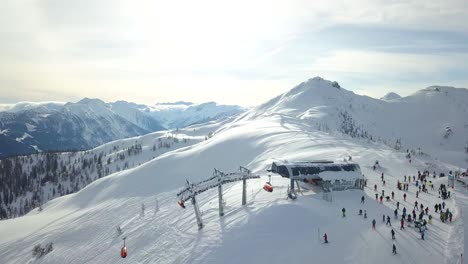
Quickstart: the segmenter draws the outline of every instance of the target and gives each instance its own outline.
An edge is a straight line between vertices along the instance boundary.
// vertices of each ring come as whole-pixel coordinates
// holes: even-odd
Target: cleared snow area
[[[455,167],[423,156],[408,163],[404,152],[398,152],[384,145],[363,140],[339,138],[316,130],[303,122],[275,115],[255,120],[239,120],[224,125],[207,141],[166,153],[136,168],[120,172],[98,180],[77,193],[53,200],[44,205],[42,213],[35,209],[26,216],[0,222],[0,263],[285,263],[459,263],[459,257],[463,250],[461,238],[464,233],[463,221],[453,199],[446,200],[447,205],[454,213],[453,223],[442,223],[433,211],[433,204],[441,202],[435,190],[420,194],[418,201],[429,207],[434,218],[423,242],[414,227],[408,227],[403,231],[399,231],[399,222],[393,217],[396,201],[401,202],[399,216],[404,206],[411,212],[416,190],[414,183],[410,183],[407,201],[403,201],[403,192],[396,189],[398,179],[402,182],[404,175],[415,175],[417,171],[435,167],[444,171]],[[369,181],[364,191],[333,192],[331,202],[322,199],[322,194],[310,185],[302,184],[303,193],[294,201],[285,199],[289,180],[272,176],[273,193],[262,191],[263,184],[268,178],[265,169],[276,159],[297,160],[330,159],[339,161],[350,155],[359,165]],[[262,175],[262,179],[248,181],[248,205],[241,207],[241,183],[224,185],[225,216],[218,217],[217,189],[213,189],[197,196],[205,227],[201,231],[197,228],[192,205],[188,203],[186,210],[178,207],[176,194],[184,185],[186,179],[194,181],[211,177],[214,167],[226,172],[236,171],[240,164]],[[31,253],[34,245],[54,242],[54,251],[35,261]],[[373,184],[378,184],[378,193],[383,187],[387,195],[394,190],[396,199],[381,204],[374,199]],[[397,240],[391,241],[390,228],[382,222],[382,214],[391,216]],[[128,258],[124,259],[119,256],[123,237],[127,237]],[[367,220],[357,214],[359,209],[367,210]],[[323,232],[328,234],[330,244],[322,244]],[[435,179],[435,187],[447,182],[446,178]],[[382,167],[373,172],[372,165],[377,159]],[[382,186],[380,179],[381,171],[385,174],[386,186]],[[372,231],[371,220],[376,218],[378,228]],[[392,255],[392,242],[396,244],[398,255]],[[340,211],[345,206],[347,216],[343,218]],[[145,204],[145,215],[141,214],[141,203]],[[118,225],[124,233],[119,236],[116,231]],[[365,205],[359,202],[362,195],[366,197]],[[455,197],[463,197],[455,188]],[[203,125],[195,129],[204,130]],[[209,126],[217,126],[212,122]]]

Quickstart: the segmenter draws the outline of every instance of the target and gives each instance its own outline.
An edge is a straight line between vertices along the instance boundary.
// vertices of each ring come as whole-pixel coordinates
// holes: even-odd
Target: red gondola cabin
[[[185,209],[185,206],[184,201],[180,200],[178,202],[179,206]]]
[[[264,184],[263,189],[268,192],[272,192],[273,190],[273,186],[269,183],[268,182]]]
[[[121,256],[122,258],[126,258],[127,254],[127,250],[125,246],[123,248],[122,246],[121,252]]]

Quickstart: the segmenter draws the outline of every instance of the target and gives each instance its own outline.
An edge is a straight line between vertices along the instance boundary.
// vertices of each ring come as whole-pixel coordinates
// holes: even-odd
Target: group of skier
[[[416,200],[412,211],[408,214],[406,207],[402,207],[402,214],[400,220],[400,230],[405,230],[405,221],[408,226],[414,221],[414,228],[418,228],[421,236],[421,240],[425,240],[425,233],[427,229],[427,225],[432,223],[432,216],[429,212],[429,208]],[[434,185],[432,181],[428,179],[430,174],[427,170],[422,173],[418,170],[418,176],[404,176],[404,182],[397,181],[397,186],[398,190],[403,191],[403,199],[406,203],[407,193],[405,192],[409,190],[409,183],[413,182],[417,188],[416,191],[416,199],[419,199],[420,192],[428,193],[428,186],[434,191]],[[444,201],[434,206],[435,212],[440,214],[441,222],[452,221],[453,215],[448,208],[444,209],[446,205]],[[382,204],[385,197],[387,201],[395,199],[395,194],[392,190],[391,196],[385,196],[385,190],[382,189],[379,194],[377,183],[374,187],[376,201],[380,201]],[[391,227],[391,239],[395,240],[396,231],[392,228],[390,215],[382,215],[382,222]],[[444,184],[441,184],[439,188],[439,198],[450,198],[450,193]],[[398,215],[400,208],[400,201],[396,201],[396,208],[394,211],[394,218],[398,220]],[[359,216],[363,215],[365,220],[367,217],[367,210],[359,209]],[[383,186],[385,186],[385,179],[383,171],[381,174],[381,181]],[[376,229],[377,220],[373,219],[371,223],[374,230]],[[342,207],[342,217],[346,217],[346,209]],[[393,242],[392,249],[393,254],[397,254],[395,245]],[[361,204],[365,204],[365,196],[361,196]],[[326,233],[324,236],[324,243],[328,243],[328,238]],[[436,177],[436,173],[434,172],[433,176]],[[416,211],[420,211],[417,216]],[[428,220],[423,217],[426,216]]]

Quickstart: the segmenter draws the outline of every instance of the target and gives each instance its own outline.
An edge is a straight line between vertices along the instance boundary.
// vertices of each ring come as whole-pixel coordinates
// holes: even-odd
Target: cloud
[[[308,78],[320,74],[327,78],[351,80],[354,88],[357,81],[374,83],[378,79],[397,84],[392,78],[400,78],[402,73],[422,79],[439,75],[441,82],[456,79],[463,83],[468,37],[468,7],[464,1],[385,1],[381,0],[293,1],[219,1],[211,0],[189,1],[115,0],[42,0],[4,0],[0,5],[0,93],[4,100],[75,100],[82,96],[139,100],[148,104],[164,95],[165,100],[224,101],[252,104],[256,99],[259,104],[264,97],[259,91],[253,99],[244,99],[235,89],[266,91],[273,86],[278,93],[280,84],[283,91]],[[366,80],[357,77],[365,73],[372,79]],[[233,97],[227,99],[225,93]]]

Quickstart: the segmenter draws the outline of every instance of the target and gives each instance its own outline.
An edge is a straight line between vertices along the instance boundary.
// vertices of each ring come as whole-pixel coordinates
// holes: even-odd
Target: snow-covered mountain
[[[460,169],[458,156],[442,155],[445,160],[437,159],[437,151],[429,156],[416,151],[409,163],[405,149],[395,148],[385,132],[386,127],[380,128],[385,122],[377,119],[383,116],[390,119],[400,113],[385,112],[394,109],[389,102],[356,95],[331,82],[316,77],[306,82],[233,120],[200,125],[182,130],[184,134],[202,139],[206,134],[210,136],[196,144],[167,152],[134,168],[114,173],[95,181],[76,193],[52,200],[23,217],[2,221],[0,227],[0,263],[269,263],[406,263],[458,263],[465,247],[463,240],[466,235],[464,221],[468,215],[468,191],[458,183],[452,191],[452,198],[443,201],[453,214],[453,222],[443,223],[433,209],[434,203],[442,203],[436,192],[441,183],[447,184],[446,178],[430,178],[437,189],[415,195],[417,188],[415,182],[408,182],[410,191],[404,192],[396,188],[398,182],[403,182],[403,175],[417,175],[418,171],[428,170],[437,173]],[[320,188],[303,183],[297,200],[285,199],[289,181],[278,177],[272,176],[273,193],[267,193],[261,189],[269,174],[266,170],[274,160],[342,160],[351,157],[361,168],[368,181],[365,191],[332,192],[324,200]],[[204,229],[198,230],[192,205],[188,204],[185,210],[177,205],[177,192],[185,185],[186,179],[194,182],[212,177],[214,168],[227,172],[237,171],[241,165],[260,175],[261,179],[249,180],[247,186],[247,206],[241,206],[242,183],[231,183],[223,186],[225,213],[221,218],[218,214],[217,188],[210,190],[197,196],[204,225]],[[423,241],[413,224],[405,223],[405,229],[400,231],[398,220],[392,217],[398,201],[397,213],[400,217],[404,207],[410,213],[416,200],[425,204],[433,217]],[[406,108],[419,112],[414,106],[432,105],[443,100],[434,87],[398,101],[398,106],[411,105]],[[53,250],[44,256],[38,257],[31,254],[35,245],[45,245],[53,242]],[[422,121],[410,125],[416,132],[424,122],[440,123],[440,116],[429,112]],[[383,190],[387,195],[393,191],[396,197],[382,203],[374,202],[374,196]],[[450,88],[447,93],[448,102],[464,96],[466,90]],[[390,227],[381,221],[383,215],[391,216],[397,240],[391,240]],[[129,255],[123,260],[119,254],[124,236]],[[410,136],[400,143],[404,146],[413,145],[411,133],[401,130]],[[331,243],[323,244],[321,238],[326,232]],[[368,219],[358,215],[359,209],[366,210]],[[398,255],[392,255],[392,244],[396,244]],[[372,167],[377,159],[380,165],[374,172]],[[341,217],[341,208],[346,208],[347,216]],[[373,219],[377,220],[376,230],[371,228]],[[379,178],[385,173],[386,186]],[[363,194],[366,199],[365,203],[359,203]],[[437,87],[444,94],[445,88]],[[133,163],[133,155],[127,161]],[[128,142],[139,141],[136,137]]]
[[[138,109],[147,113],[153,117],[166,127],[171,129],[182,128],[189,125],[201,123],[239,114],[245,111],[247,109],[233,105],[221,105],[214,102],[209,102],[200,104],[196,104],[188,102],[178,102],[174,103],[163,103],[152,106],[148,106]]]
[[[20,103],[12,104],[0,104],[0,112],[6,111],[11,112],[17,112],[34,109],[39,108],[47,109],[52,110],[57,110],[61,108],[65,103],[63,102],[18,102]]]
[[[341,87],[335,82],[329,81],[316,77],[304,82],[287,92],[257,107],[241,116],[240,119],[255,119],[277,114],[283,118],[296,118],[312,125],[320,130],[328,132],[339,132],[355,137],[360,137],[375,140],[381,140],[389,145],[405,149],[417,149],[422,152],[444,160],[453,162],[460,166],[467,166],[466,156],[468,144],[468,89],[438,86],[434,86],[423,89],[409,96],[398,99],[388,100],[380,100],[365,96],[358,95]]]
[[[401,96],[396,93],[392,92],[390,92],[388,93],[384,96],[381,98],[380,99],[385,101],[389,101],[394,100],[401,99]]]
[[[27,154],[39,151],[62,150],[77,150],[88,149],[113,140],[135,136],[166,129],[186,127],[191,124],[204,122],[237,114],[245,110],[240,107],[219,105],[211,103],[197,105],[191,104],[181,109],[176,110],[172,105],[167,105],[166,109],[135,104],[123,101],[119,101],[112,103],[106,103],[98,99],[85,98],[76,103],[57,103],[53,102],[37,103],[19,103],[15,105],[3,105],[4,112],[0,112],[0,157],[22,154]]]

